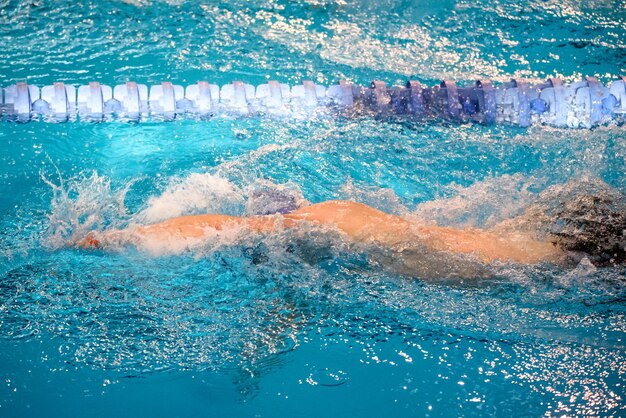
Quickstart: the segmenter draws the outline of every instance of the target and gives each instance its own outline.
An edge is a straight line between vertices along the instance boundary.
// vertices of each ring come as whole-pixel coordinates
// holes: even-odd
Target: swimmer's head
[[[551,240],[564,250],[585,255],[596,265],[606,265],[622,263],[626,262],[626,243],[625,239],[626,223],[626,214],[617,212],[604,212],[597,210],[592,198],[577,201],[577,210],[569,213],[569,208],[565,207],[562,212],[563,216],[560,220],[559,226],[549,233]]]
[[[538,203],[527,211],[545,234],[546,238],[562,249],[575,255],[585,256],[596,265],[608,265],[626,262],[626,196],[600,180],[590,179],[583,179],[551,188],[541,194]]]

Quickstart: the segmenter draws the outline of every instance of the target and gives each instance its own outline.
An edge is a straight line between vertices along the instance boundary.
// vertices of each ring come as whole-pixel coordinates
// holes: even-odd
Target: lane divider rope
[[[256,87],[240,80],[220,87],[203,80],[185,87],[168,82],[148,87],[131,81],[112,87],[96,82],[77,87],[60,82],[40,88],[22,81],[2,89],[0,120],[26,122],[37,119],[54,122],[79,121],[99,122],[112,120],[139,121],[149,119],[165,121],[180,118],[205,118],[223,114],[239,116],[246,115],[270,115],[284,117],[306,118],[325,111],[403,117],[418,120],[442,119],[458,123],[473,122],[488,125],[499,123],[527,127],[534,123],[558,127],[587,128],[612,122],[623,124],[626,117],[626,76],[615,80],[606,88],[594,76],[566,85],[560,78],[551,78],[542,83],[533,85],[519,78],[496,86],[489,80],[477,80],[472,85],[461,87],[453,80],[444,80],[437,86],[427,87],[416,81],[409,81],[403,86],[388,87],[385,82],[377,80],[366,86],[355,85],[345,80],[328,87],[306,81],[293,87],[274,80]]]

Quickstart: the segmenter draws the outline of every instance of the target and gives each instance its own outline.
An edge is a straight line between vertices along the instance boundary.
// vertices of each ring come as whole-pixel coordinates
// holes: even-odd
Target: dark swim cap
[[[577,181],[573,181],[564,185],[552,187],[541,193],[540,198],[543,208],[541,216],[544,220],[546,237],[564,250],[583,253],[596,265],[607,265],[626,262],[626,196],[622,193],[600,180],[583,178]]]

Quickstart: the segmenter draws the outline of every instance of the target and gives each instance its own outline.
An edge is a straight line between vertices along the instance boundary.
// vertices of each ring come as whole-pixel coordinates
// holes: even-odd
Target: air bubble
[[[310,374],[308,378],[307,377],[307,382],[313,386],[317,385],[330,387],[343,385],[347,382],[348,378],[346,373],[340,370],[336,371],[329,370],[328,368],[324,368]]]

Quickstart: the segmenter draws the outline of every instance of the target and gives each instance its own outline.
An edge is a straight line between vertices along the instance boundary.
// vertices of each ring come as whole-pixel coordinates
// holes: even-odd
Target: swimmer
[[[546,263],[562,265],[572,260],[572,254],[578,254],[578,261],[585,255],[597,265],[623,262],[625,258],[624,233],[626,226],[626,213],[621,206],[603,205],[598,196],[585,195],[571,201],[556,205],[557,211],[550,222],[569,226],[570,233],[566,227],[543,234],[538,233],[537,223],[548,218],[547,212],[537,213],[537,205],[529,207],[523,215],[501,223],[490,229],[442,227],[387,213],[357,202],[336,200],[313,204],[284,213],[243,217],[212,214],[184,216],[145,226],[132,226],[126,229],[91,233],[76,244],[82,248],[105,248],[109,246],[132,245],[145,248],[184,248],[203,240],[208,234],[235,228],[246,230],[256,234],[271,234],[308,225],[334,230],[354,244],[385,249],[377,259],[401,274],[437,276],[472,276],[483,266],[498,262],[531,265]],[[610,203],[623,198],[622,194],[611,197]],[[552,201],[560,196],[551,196]]]
[[[93,247],[102,248],[113,243],[167,242],[200,239],[210,230],[220,231],[229,228],[244,228],[257,233],[270,233],[281,229],[295,228],[304,223],[314,224],[335,228],[354,242],[370,243],[392,248],[417,242],[434,251],[473,254],[484,262],[489,263],[498,260],[530,264],[557,259],[560,253],[553,244],[536,240],[529,236],[522,234],[497,235],[493,233],[476,229],[458,229],[428,225],[420,225],[399,216],[388,214],[363,204],[347,201],[328,201],[308,206],[286,214],[244,217],[211,214],[184,216],[145,226],[137,226],[124,230],[114,230],[101,233],[92,232],[83,240],[78,243],[79,248]]]

